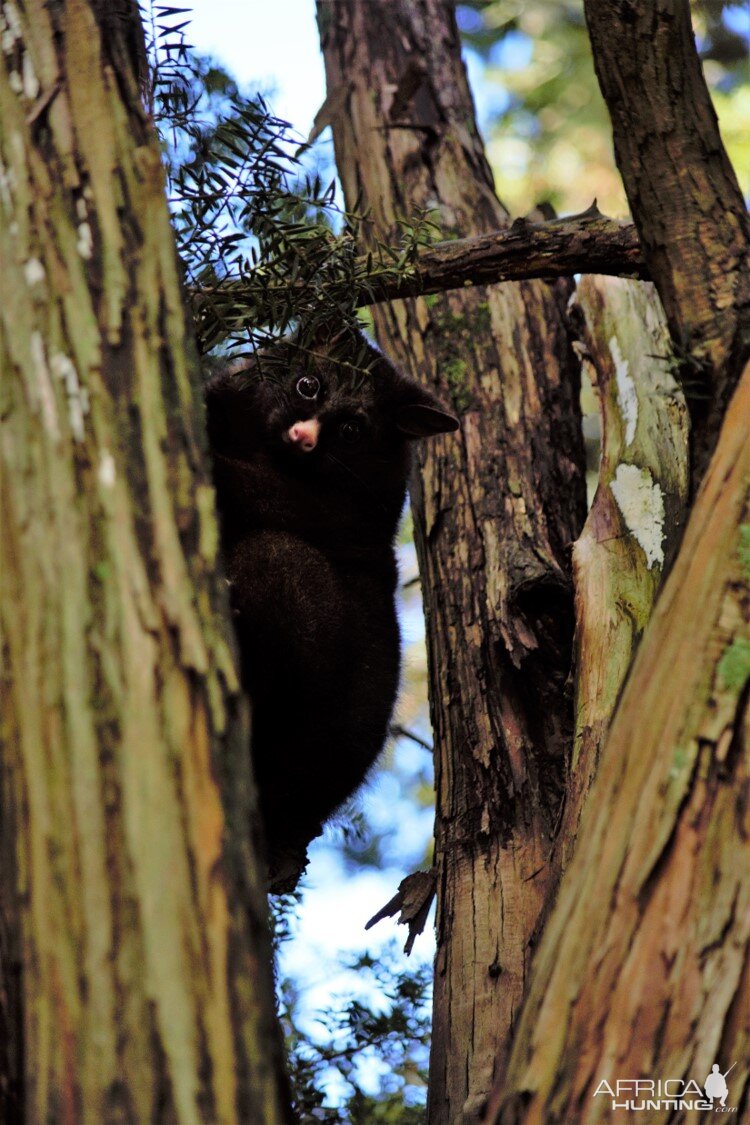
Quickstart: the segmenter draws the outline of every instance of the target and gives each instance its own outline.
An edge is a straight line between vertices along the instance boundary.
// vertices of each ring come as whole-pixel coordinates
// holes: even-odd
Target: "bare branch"
[[[363,306],[398,297],[421,296],[469,286],[492,284],[512,280],[565,277],[577,273],[601,274],[639,278],[648,277],[636,230],[630,221],[606,218],[594,209],[577,216],[535,223],[520,218],[506,229],[470,238],[441,242],[421,251],[417,262],[403,278],[395,281],[390,277],[383,285],[374,280],[371,293],[362,292],[359,304]]]

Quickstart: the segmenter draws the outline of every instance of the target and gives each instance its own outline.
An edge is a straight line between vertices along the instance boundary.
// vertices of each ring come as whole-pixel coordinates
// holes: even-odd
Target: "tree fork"
[[[538,951],[507,1066],[502,1069],[483,1121],[514,1123],[606,1119],[609,1106],[591,1106],[596,1083],[639,1076],[705,1079],[715,1062],[737,1063],[731,1088],[733,1106],[746,1109],[750,1088],[750,831],[747,795],[750,790],[750,691],[747,623],[750,618],[750,367],[748,363],[728,409],[720,439],[691,513],[681,549],[640,647],[611,728],[585,810],[576,848]]]

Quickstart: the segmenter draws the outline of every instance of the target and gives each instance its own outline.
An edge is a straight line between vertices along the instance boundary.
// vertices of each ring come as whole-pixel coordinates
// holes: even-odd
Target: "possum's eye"
[[[320,389],[320,381],[314,376],[303,376],[298,381],[296,385],[296,389],[299,395],[304,398],[310,400],[315,399]]]
[[[347,419],[339,425],[338,432],[340,439],[348,445],[354,445],[360,440],[363,430],[363,424],[357,419]]]

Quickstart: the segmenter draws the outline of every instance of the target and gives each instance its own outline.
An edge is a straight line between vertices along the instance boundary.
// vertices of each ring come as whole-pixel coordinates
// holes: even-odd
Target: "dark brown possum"
[[[325,822],[361,783],[383,747],[398,688],[400,645],[395,606],[397,571],[393,542],[404,503],[412,440],[457,429],[457,422],[431,394],[403,375],[358,333],[342,333],[310,354],[291,340],[213,377],[207,387],[208,429],[221,522],[223,550],[240,650],[243,683],[252,703],[252,751],[271,873],[283,866],[285,855],[302,854]]]

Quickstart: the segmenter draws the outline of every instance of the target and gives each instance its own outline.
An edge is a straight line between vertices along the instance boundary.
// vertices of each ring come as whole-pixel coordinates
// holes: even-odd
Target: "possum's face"
[[[230,444],[232,456],[249,459],[262,447],[281,465],[294,475],[328,479],[347,478],[350,484],[358,481],[370,491],[405,479],[408,463],[408,448],[410,440],[456,430],[458,421],[443,410],[433,395],[402,375],[360,335],[314,352],[303,352],[292,343],[282,343],[269,353],[259,355],[239,378],[227,376],[220,386],[232,401],[222,413],[227,423],[227,434],[211,436],[214,449]]]
[[[266,387],[263,397],[268,405],[266,423],[268,439],[306,471],[320,473],[352,472],[369,476],[385,470],[390,463],[403,463],[409,439],[455,430],[457,421],[442,410],[434,397],[414,383],[400,376],[382,356],[371,350],[367,369],[352,367],[337,358],[326,358],[293,366],[285,379]]]

